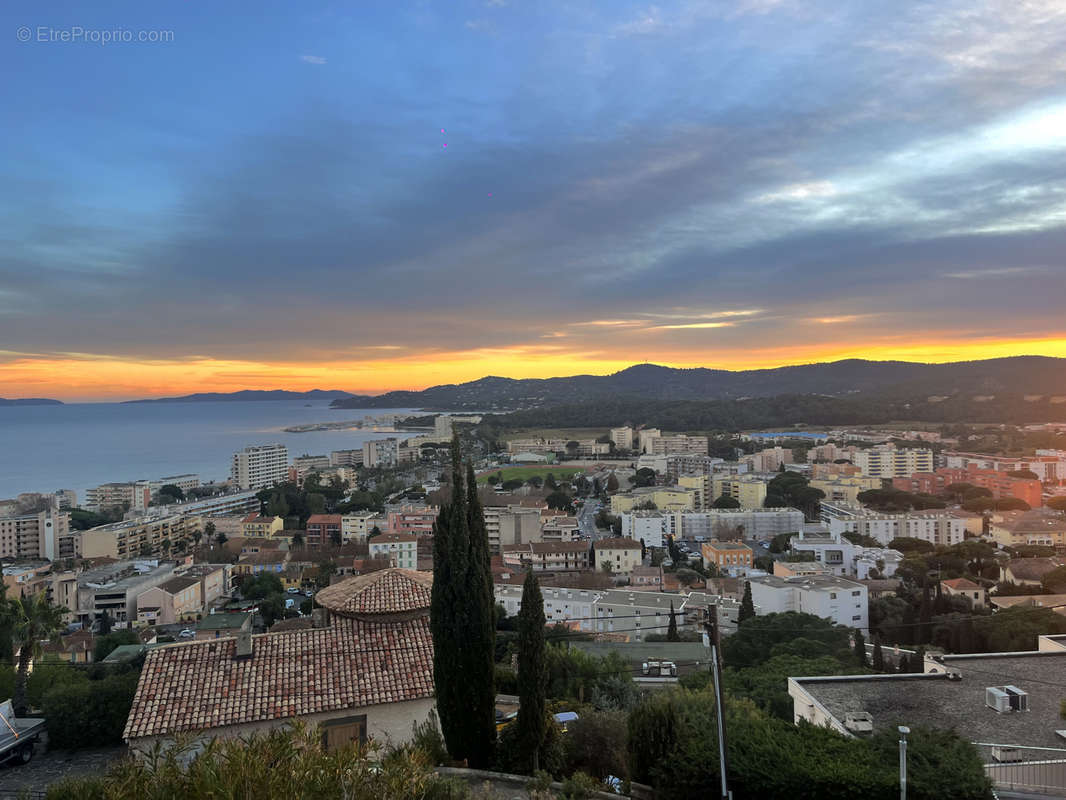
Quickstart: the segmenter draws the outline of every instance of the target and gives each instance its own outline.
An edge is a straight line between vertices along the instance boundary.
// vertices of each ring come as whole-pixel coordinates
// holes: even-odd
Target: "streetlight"
[[[910,732],[909,727],[903,726],[899,726],[898,731],[900,735],[899,744],[899,763],[900,785],[900,800],[906,800],[906,765],[907,736]]]

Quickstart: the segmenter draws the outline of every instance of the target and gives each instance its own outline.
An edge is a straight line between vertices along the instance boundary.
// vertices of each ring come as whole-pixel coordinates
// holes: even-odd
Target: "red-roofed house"
[[[202,741],[212,737],[240,737],[286,726],[296,720],[318,727],[328,748],[369,738],[400,743],[410,738],[413,723],[425,720],[434,706],[433,647],[428,623],[432,575],[391,569],[347,579],[320,591],[315,599],[329,614],[324,627],[255,635],[243,629],[235,637],[168,645],[148,652],[123,736],[134,752],[143,753],[156,744],[171,745],[179,735],[191,735]]]
[[[978,584],[965,578],[941,580],[941,588],[944,594],[950,597],[959,596],[965,597],[970,600],[974,608],[984,608],[986,604],[986,593],[984,588]]]

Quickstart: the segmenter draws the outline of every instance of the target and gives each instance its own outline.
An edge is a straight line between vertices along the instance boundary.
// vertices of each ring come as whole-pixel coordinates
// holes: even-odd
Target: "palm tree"
[[[13,706],[16,716],[25,716],[27,708],[26,686],[30,662],[42,656],[41,641],[53,639],[64,627],[64,615],[68,609],[54,605],[43,590],[31,597],[21,597],[9,601],[4,611],[12,619],[13,639],[18,650],[17,667]]]

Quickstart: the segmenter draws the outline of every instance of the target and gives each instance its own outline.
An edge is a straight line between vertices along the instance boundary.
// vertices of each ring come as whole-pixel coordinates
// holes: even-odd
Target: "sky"
[[[0,15],[0,396],[103,400],[249,388],[334,389],[373,393],[500,375],[518,377],[609,373],[637,362],[746,369],[851,357],[945,361],[1023,354],[1066,355],[1066,6],[1059,0],[941,0],[923,3],[809,0],[648,3],[524,0],[313,2],[214,3],[203,0],[44,3],[8,0]]]

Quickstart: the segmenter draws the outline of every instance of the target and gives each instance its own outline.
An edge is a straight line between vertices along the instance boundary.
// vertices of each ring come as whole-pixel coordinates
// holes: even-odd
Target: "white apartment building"
[[[657,469],[656,472],[663,472],[675,481],[684,475],[709,475],[720,465],[725,463],[724,459],[703,454],[682,453],[661,457],[652,458],[663,458],[665,462],[662,469]]]
[[[944,511],[927,511],[898,514],[880,514],[844,504],[833,505],[828,508],[823,504],[822,517],[833,534],[854,533],[873,538],[883,545],[887,545],[895,538],[902,537],[917,538],[937,546],[950,546],[963,542],[966,530],[966,519]]]
[[[200,486],[200,478],[198,474],[184,474],[160,478],[149,482],[149,489],[152,494],[157,493],[163,486],[168,485],[176,486],[184,492]]]
[[[776,446],[758,451],[744,459],[750,466],[751,472],[776,472],[783,464],[790,464],[794,461],[792,449]]]
[[[642,437],[646,452],[652,455],[667,455],[684,454],[707,455],[709,438],[705,436],[690,436],[682,434],[666,436]]]
[[[234,454],[231,469],[231,480],[240,490],[253,490],[267,488],[286,481],[288,477],[288,451],[284,444],[269,444],[267,445],[249,446]]]
[[[331,451],[329,459],[330,465],[336,467],[361,467],[363,464],[363,449],[357,449],[341,450]]]
[[[948,468],[965,469],[972,464],[980,469],[989,469],[1005,472],[1009,471],[1028,470],[1034,472],[1041,481],[1047,483],[1058,483],[1066,479],[1066,454],[1063,450],[1047,449],[1037,449],[1034,456],[1006,457],[958,452],[944,452],[945,464]]]
[[[541,540],[541,504],[536,505],[485,506],[483,511],[489,542],[490,552],[497,555],[502,551],[500,547]]]
[[[116,507],[123,507],[128,510],[137,512],[145,510],[150,504],[152,490],[150,481],[137,481],[135,482],[118,482],[106,483],[86,490],[85,501],[86,509],[97,512]]]
[[[610,429],[610,439],[618,449],[632,450],[634,442],[634,429],[629,426]]]
[[[740,605],[738,601],[697,592],[686,595],[646,591],[604,590],[541,586],[545,618],[550,623],[570,623],[572,627],[586,632],[626,634],[631,640],[640,641],[648,634],[665,634],[669,625],[670,609],[673,604],[678,629],[694,628],[706,617],[708,605],[719,606],[719,620],[727,631],[733,631]],[[504,606],[509,616],[515,616],[521,608],[522,585],[496,584],[494,588],[496,602]]]
[[[377,512],[371,511],[360,511],[343,515],[341,521],[341,533],[343,542],[364,542],[376,525],[383,532],[387,526],[387,518]]]
[[[418,538],[416,534],[396,533],[382,533],[369,541],[369,554],[371,559],[388,559],[391,566],[405,569],[416,570],[418,562],[417,547]]]
[[[187,516],[201,515],[205,516],[235,514],[259,510],[260,503],[254,490],[246,490],[192,501],[154,508],[153,513],[168,514],[172,513]]]
[[[651,441],[655,438],[660,437],[662,433],[661,429],[655,428],[644,428],[636,432],[636,442],[637,448],[643,453],[651,453]]]
[[[813,575],[784,578],[769,575],[748,578],[752,591],[752,599],[759,615],[773,613],[796,612],[807,613],[828,619],[840,625],[862,629],[868,628],[868,594],[866,586],[837,576]]]
[[[880,446],[871,448],[857,450],[852,457],[853,463],[861,469],[863,474],[869,477],[876,477],[889,479],[897,477],[907,477],[916,472],[933,472],[935,466],[933,452],[928,449],[910,448],[898,449],[893,446]]]
[[[19,559],[46,559],[51,561],[80,556],[77,534],[71,532],[69,523],[70,517],[68,512],[51,509],[35,514],[0,517],[0,557]]]
[[[827,574],[864,580],[868,578],[871,569],[878,569],[881,577],[891,577],[904,556],[899,551],[888,549],[863,547],[852,543],[840,533],[806,533],[802,532],[790,540],[790,548],[793,553],[813,553],[815,562],[823,566]],[[883,567],[877,566],[880,561]]]
[[[645,546],[651,548],[660,548],[665,546],[665,540],[668,535],[676,535],[671,525],[675,518],[675,515],[657,511],[635,511],[621,514],[622,536],[644,542]]]
[[[395,438],[368,441],[363,443],[363,465],[367,467],[395,467],[399,461],[399,441]]]
[[[312,455],[304,454],[293,459],[293,467],[296,473],[297,478],[301,479],[311,472],[318,472],[331,468],[331,462],[329,456],[325,455]]]
[[[570,542],[580,539],[580,527],[577,518],[565,516],[555,516],[547,519],[541,524],[540,535],[540,540],[546,542]]]
[[[750,509],[707,509],[700,511],[644,511],[626,512],[621,515],[622,535],[644,542],[647,547],[664,547],[665,536],[672,536],[699,541],[719,537],[726,531],[740,529],[744,539],[766,540],[783,533],[794,533],[804,530],[804,513],[794,508],[754,508]]]

